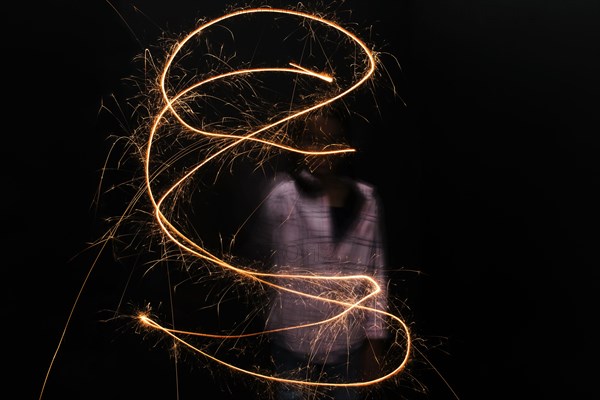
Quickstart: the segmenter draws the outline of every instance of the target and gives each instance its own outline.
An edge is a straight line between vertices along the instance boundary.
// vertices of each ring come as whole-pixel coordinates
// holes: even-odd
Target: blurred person
[[[375,288],[366,279],[318,279],[318,277],[337,277],[366,275],[374,279],[381,288],[381,293],[360,304],[383,311],[387,310],[387,281],[382,206],[375,188],[370,184],[353,177],[349,153],[331,155],[301,155],[293,170],[276,179],[261,208],[261,221],[256,235],[269,255],[268,262],[272,272],[276,274],[275,283],[288,290],[275,289],[266,320],[266,329],[276,331],[272,335],[272,356],[278,376],[290,379],[345,383],[369,380],[381,374],[381,351],[388,335],[384,318],[379,313],[355,308],[346,313],[349,307],[335,302],[355,303]],[[329,149],[344,145],[347,133],[343,118],[339,113],[329,112],[310,117],[301,131],[301,148],[311,150]],[[362,397],[357,388],[343,386],[318,388],[308,385],[280,384],[277,391],[277,400],[316,399],[320,393],[336,400],[356,400]]]

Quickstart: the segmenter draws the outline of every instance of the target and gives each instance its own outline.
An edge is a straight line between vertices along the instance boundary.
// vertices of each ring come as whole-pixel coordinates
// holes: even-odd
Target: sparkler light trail
[[[146,227],[150,235],[148,242],[160,242],[162,256],[151,265],[167,264],[169,274],[183,270],[190,280],[197,276],[223,279],[236,290],[246,292],[247,299],[261,300],[274,291],[286,291],[305,298],[336,305],[341,311],[328,319],[308,324],[269,330],[251,328],[250,313],[241,323],[207,330],[176,327],[174,311],[168,324],[151,315],[152,306],[134,317],[142,328],[172,340],[175,349],[186,349],[214,364],[265,381],[312,387],[365,387],[396,378],[405,370],[412,356],[413,340],[407,323],[394,313],[380,310],[366,305],[382,293],[382,289],[372,277],[365,275],[350,276],[270,273],[231,254],[220,254],[208,245],[209,239],[200,236],[185,209],[191,205],[192,191],[206,187],[206,177],[213,174],[216,182],[224,167],[246,158],[255,160],[260,167],[275,155],[291,153],[302,156],[319,157],[356,152],[351,146],[333,143],[316,150],[298,145],[291,129],[313,114],[335,103],[344,103],[361,88],[371,83],[377,71],[378,57],[357,35],[335,22],[316,14],[295,10],[264,7],[241,9],[201,24],[172,45],[162,61],[156,61],[147,52],[143,58],[149,71],[158,71],[147,91],[149,116],[133,134],[132,142],[143,167],[142,188],[136,193],[124,212],[101,241],[102,247],[115,238],[120,227],[147,201],[146,213],[152,217]],[[380,376],[345,383],[326,376],[316,380],[289,379],[281,377],[263,366],[245,365],[235,359],[243,343],[262,340],[280,331],[341,323],[357,312],[375,313],[386,322],[394,338],[392,362],[384,363]],[[258,27],[236,35],[236,29],[243,25],[240,19],[268,31],[262,38],[266,45],[252,44],[251,37]],[[304,282],[322,293],[297,291],[282,284],[286,280]],[[271,52],[274,45],[291,53],[296,49],[295,58],[274,62]],[[217,300],[206,308],[221,310],[222,300],[230,288],[216,294]],[[280,24],[289,23],[293,29],[278,36],[274,21]],[[206,321],[199,321],[196,326],[207,326]],[[234,39],[244,44],[231,45]]]
[[[336,23],[312,14],[285,9],[253,8],[230,13],[202,25],[190,33],[174,46],[165,64],[159,80],[160,91],[164,105],[156,115],[150,129],[144,159],[146,190],[154,209],[155,219],[162,232],[171,244],[175,244],[182,252],[238,275],[243,279],[254,281],[277,290],[290,291],[296,294],[340,305],[345,309],[334,317],[310,325],[335,323],[349,314],[358,310],[382,314],[402,331],[405,353],[400,363],[386,374],[370,380],[338,383],[326,380],[312,381],[285,379],[272,375],[241,368],[231,363],[218,358],[191,344],[185,337],[206,337],[230,340],[270,334],[280,330],[221,335],[170,329],[145,315],[140,315],[140,321],[149,327],[164,332],[183,345],[213,361],[238,371],[263,379],[312,386],[366,386],[383,381],[401,372],[405,367],[410,357],[411,337],[408,327],[403,320],[393,314],[365,306],[367,300],[378,295],[382,291],[375,280],[366,275],[342,276],[285,275],[260,272],[234,265],[219,257],[186,235],[168,215],[170,201],[201,168],[230,152],[249,143],[268,148],[276,148],[309,156],[324,156],[339,153],[354,152],[352,148],[346,147],[330,150],[307,150],[270,139],[269,133],[274,132],[281,136],[282,126],[343,98],[364,84],[372,77],[377,64],[374,54],[357,36]],[[173,92],[168,84],[173,65],[181,54],[191,50],[186,47],[210,28],[228,20],[251,14],[260,13],[291,16],[324,25],[339,32],[353,42],[362,53],[364,60],[363,70],[347,88],[337,87],[333,94],[311,106],[292,110],[286,115],[242,134],[204,129],[186,121],[185,114],[189,112],[189,99],[198,94],[191,94],[203,89],[213,83],[237,78],[248,79],[250,75],[265,74],[280,74],[294,76],[303,76],[331,84],[335,79],[332,75],[314,71],[295,63],[290,62],[288,67],[264,67],[233,70],[202,79],[177,92]],[[189,135],[196,135],[200,138],[219,138],[222,144],[208,152],[207,156],[160,193],[157,183],[164,166],[159,164],[159,171],[153,169],[156,143],[162,126],[172,116]],[[343,297],[339,299],[298,292],[274,283],[272,278],[302,280],[325,286],[330,282],[343,281],[347,290],[362,285],[370,289],[365,296],[353,300]],[[309,325],[287,327],[282,329],[299,329]]]

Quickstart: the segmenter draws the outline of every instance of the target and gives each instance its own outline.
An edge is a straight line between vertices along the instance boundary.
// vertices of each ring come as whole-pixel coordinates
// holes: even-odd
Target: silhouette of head
[[[310,116],[306,121],[304,128],[301,132],[300,141],[304,150],[325,151],[329,150],[344,149],[349,147],[346,136],[346,130],[343,121],[340,116],[332,112]],[[318,176],[336,174],[341,172],[340,168],[346,153],[341,154],[321,155],[305,155],[303,158],[303,164],[312,173]]]

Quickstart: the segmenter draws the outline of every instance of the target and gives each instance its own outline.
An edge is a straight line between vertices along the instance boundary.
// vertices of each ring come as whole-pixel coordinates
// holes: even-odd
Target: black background
[[[374,1],[347,1],[341,8],[353,10],[353,22],[372,26],[376,46],[398,58],[402,71],[383,55],[400,96],[383,89],[378,102],[382,116],[372,115],[372,139],[365,144],[362,175],[379,187],[386,211],[391,266],[421,271],[395,275],[398,295],[407,300],[418,344],[461,400],[521,398],[590,398],[595,391],[597,277],[596,194],[599,185],[598,140],[599,5],[584,0]],[[3,314],[5,390],[17,398],[37,398],[72,307],[97,252],[84,250],[103,233],[103,218],[111,215],[112,204],[94,202],[114,123],[98,110],[114,95],[127,95],[122,79],[132,73],[131,59],[163,33],[189,29],[197,18],[218,17],[233,3],[190,1],[93,1],[24,2],[5,8],[2,28],[3,120],[2,139]],[[104,253],[87,281],[49,378],[44,399],[92,399],[177,398],[172,361],[167,351],[120,325],[102,323],[102,310],[115,308],[127,277],[126,269]],[[219,398],[247,398],[256,391],[239,379],[210,374],[207,368],[189,368],[180,393],[181,399],[220,392]],[[433,370],[415,365],[414,380],[389,390],[388,398],[453,399],[453,394]],[[428,387],[425,395],[416,390],[416,380]]]

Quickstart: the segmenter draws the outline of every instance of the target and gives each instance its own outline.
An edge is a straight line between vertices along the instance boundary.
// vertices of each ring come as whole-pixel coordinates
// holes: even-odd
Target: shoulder
[[[290,199],[298,196],[298,190],[294,180],[289,174],[285,173],[281,173],[276,176],[268,187],[265,198],[265,202],[281,201],[285,199]]]
[[[273,179],[270,186],[270,192],[280,192],[284,191],[289,190],[295,186],[294,179],[287,173],[278,173]]]
[[[361,180],[356,180],[355,183],[356,190],[365,198],[368,199],[373,199],[377,200],[378,196],[377,190],[375,186],[372,184],[368,182]]]
[[[364,212],[368,214],[378,215],[382,218],[383,208],[384,208],[377,189],[376,186],[368,182],[360,180],[355,180],[355,190],[358,194],[358,195],[362,200],[362,207]]]

